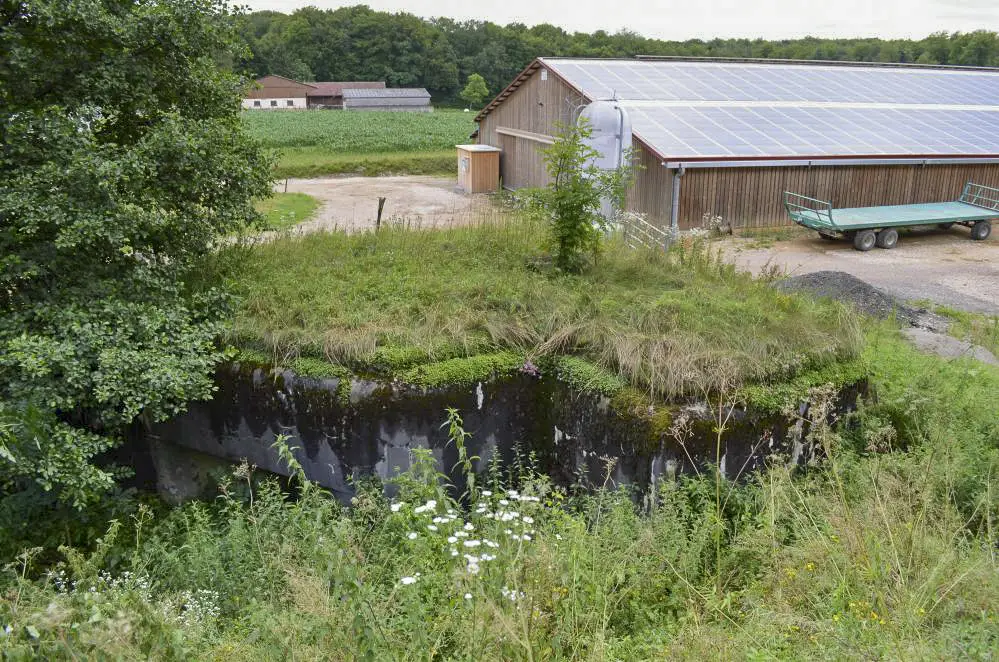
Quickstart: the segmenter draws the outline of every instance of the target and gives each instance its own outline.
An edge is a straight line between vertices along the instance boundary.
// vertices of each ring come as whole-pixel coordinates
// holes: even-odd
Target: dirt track
[[[876,249],[865,253],[854,250],[851,243],[845,241],[829,242],[812,233],[794,240],[777,242],[770,248],[754,247],[758,243],[752,239],[734,238],[722,240],[721,245],[727,257],[742,268],[758,273],[771,265],[779,266],[792,275],[828,270],[847,272],[903,300],[927,299],[936,303],[966,310],[999,315],[999,226],[988,240],[982,242],[970,241],[967,228],[955,227],[947,231],[935,230],[914,232],[902,236],[897,247],[891,250]]]
[[[288,192],[301,192],[315,197],[322,203],[313,219],[298,226],[302,232],[338,229],[356,231],[371,229],[375,225],[379,197],[387,198],[381,221],[388,224],[404,224],[413,227],[441,227],[466,224],[479,212],[490,206],[488,197],[483,195],[467,196],[455,190],[455,179],[424,176],[403,176],[399,177],[363,177],[300,179],[288,179]],[[284,191],[284,181],[275,186],[275,191]]]

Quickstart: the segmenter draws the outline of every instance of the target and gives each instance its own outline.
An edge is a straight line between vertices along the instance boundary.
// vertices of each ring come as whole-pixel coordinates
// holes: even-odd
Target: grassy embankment
[[[451,174],[456,172],[455,145],[470,142],[469,136],[475,128],[471,113],[452,110],[438,110],[431,113],[313,111],[307,112],[243,112],[243,121],[248,131],[266,147],[278,152],[275,177],[307,177],[342,174],[376,175],[393,174]]]
[[[999,646],[997,530],[999,511],[999,421],[987,404],[999,390],[999,371],[967,361],[948,362],[917,353],[886,325],[869,328],[865,352],[877,398],[839,429],[814,428],[828,456],[808,472],[791,472],[780,463],[742,485],[721,482],[716,474],[664,482],[641,513],[626,492],[607,488],[587,497],[554,491],[545,480],[522,470],[510,476],[495,471],[466,510],[443,494],[424,458],[402,480],[393,506],[376,486],[363,486],[349,511],[320,490],[305,485],[290,499],[272,482],[256,483],[248,466],[236,471],[218,500],[154,513],[127,500],[118,502],[115,522],[86,540],[87,553],[29,552],[6,569],[0,595],[0,652],[8,659],[317,659],[591,660],[988,659]],[[107,513],[90,512],[86,522],[107,521]],[[61,530],[54,512],[42,525]]]
[[[555,276],[534,265],[543,237],[540,227],[528,221],[495,219],[474,227],[431,231],[386,230],[378,234],[287,237],[252,248],[232,247],[220,256],[220,268],[242,298],[229,341],[287,363],[305,356],[323,360],[332,370],[336,365],[390,373],[425,384],[483,378],[491,373],[573,354],[594,366],[593,381],[606,377],[632,386],[658,399],[732,389],[744,383],[784,381],[800,373],[821,371],[855,357],[861,342],[856,317],[839,305],[782,294],[735,271],[698,246],[666,256],[656,252],[635,251],[611,241],[595,265],[580,276]]]

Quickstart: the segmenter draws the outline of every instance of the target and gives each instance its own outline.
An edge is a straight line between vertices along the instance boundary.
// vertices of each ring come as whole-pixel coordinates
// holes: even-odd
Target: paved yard
[[[792,275],[828,270],[847,272],[901,299],[910,300],[927,299],[936,303],[970,311],[999,315],[999,225],[991,237],[983,242],[970,241],[967,228],[955,227],[949,230],[922,230],[903,235],[897,247],[891,250],[875,249],[865,253],[854,250],[851,243],[845,240],[837,242],[823,240],[813,233],[788,241],[780,241],[765,249],[754,239],[729,238],[720,242],[727,257],[743,268],[758,273],[771,265],[779,266]]]

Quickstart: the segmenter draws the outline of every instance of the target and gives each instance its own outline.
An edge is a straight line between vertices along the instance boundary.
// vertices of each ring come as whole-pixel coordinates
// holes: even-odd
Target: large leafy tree
[[[239,101],[246,82],[219,66],[245,56],[233,31],[231,11],[223,0],[0,0],[0,481],[5,492],[34,483],[80,505],[113,484],[113,472],[94,462],[136,418],[162,419],[180,411],[189,400],[210,396],[212,367],[221,358],[216,340],[226,312],[224,293],[191,286],[193,268],[219,238],[242,227],[254,216],[251,199],[269,191],[267,160],[240,128]]]

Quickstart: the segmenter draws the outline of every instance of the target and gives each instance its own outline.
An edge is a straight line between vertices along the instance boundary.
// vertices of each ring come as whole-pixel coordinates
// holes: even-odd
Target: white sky
[[[669,39],[732,37],[792,38],[805,36],[846,37],[920,38],[937,31],[970,31],[978,29],[999,30],[999,0],[571,0],[319,0],[238,0],[253,10],[271,9],[288,13],[299,7],[312,5],[324,9],[363,3],[382,11],[405,11],[425,17],[444,16],[460,19],[488,20],[502,24],[517,22],[528,24],[550,23],[571,31],[592,32],[599,29],[614,33],[623,28],[650,37]]]

